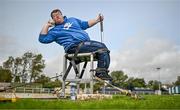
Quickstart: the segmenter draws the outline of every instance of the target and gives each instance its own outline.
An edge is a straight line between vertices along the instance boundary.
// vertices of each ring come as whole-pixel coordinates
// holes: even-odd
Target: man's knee
[[[97,52],[97,53],[101,54],[102,53],[111,53],[109,52],[111,51],[106,48],[100,48],[102,49],[98,49]]]
[[[101,48],[107,48],[107,46],[103,43],[99,42],[101,43]]]

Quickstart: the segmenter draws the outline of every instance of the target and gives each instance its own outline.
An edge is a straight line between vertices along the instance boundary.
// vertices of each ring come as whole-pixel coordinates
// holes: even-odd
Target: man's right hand
[[[51,19],[50,19],[47,24],[50,28],[51,27],[55,25],[55,22]]]
[[[54,26],[55,22],[53,20],[49,20],[43,27],[40,33],[41,34],[47,34],[48,32],[49,27],[50,27]]]

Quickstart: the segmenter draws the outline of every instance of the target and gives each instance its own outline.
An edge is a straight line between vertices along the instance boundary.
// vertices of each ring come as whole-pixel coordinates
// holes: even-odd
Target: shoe
[[[96,73],[95,75],[99,78],[103,80],[108,80],[112,81],[112,77],[110,76],[106,73]]]
[[[108,73],[110,71],[105,68],[96,68],[96,70],[94,71],[99,72],[104,72]]]
[[[109,70],[108,70],[105,68],[96,68],[96,74],[95,74],[97,77],[102,79],[103,80],[108,80],[112,81],[111,75],[110,77],[108,74]]]

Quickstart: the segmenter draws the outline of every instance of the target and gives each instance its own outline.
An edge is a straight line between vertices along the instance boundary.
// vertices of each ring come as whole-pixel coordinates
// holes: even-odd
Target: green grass
[[[113,99],[95,100],[82,101],[78,101],[64,100],[66,99],[60,100],[49,100],[31,99],[20,99],[16,102],[15,103],[7,102],[0,102],[0,109],[74,109],[112,109],[110,110],[115,109],[180,109],[180,95],[173,96],[169,95],[155,96],[157,95],[147,95],[141,100],[136,100],[129,97],[121,96],[114,96]]]

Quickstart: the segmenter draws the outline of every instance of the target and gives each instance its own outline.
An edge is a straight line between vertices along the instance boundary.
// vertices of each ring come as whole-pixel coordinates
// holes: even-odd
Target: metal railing
[[[54,89],[48,88],[31,88],[23,87],[19,87],[14,89],[16,90],[13,92],[18,93],[51,93],[55,90]]]

